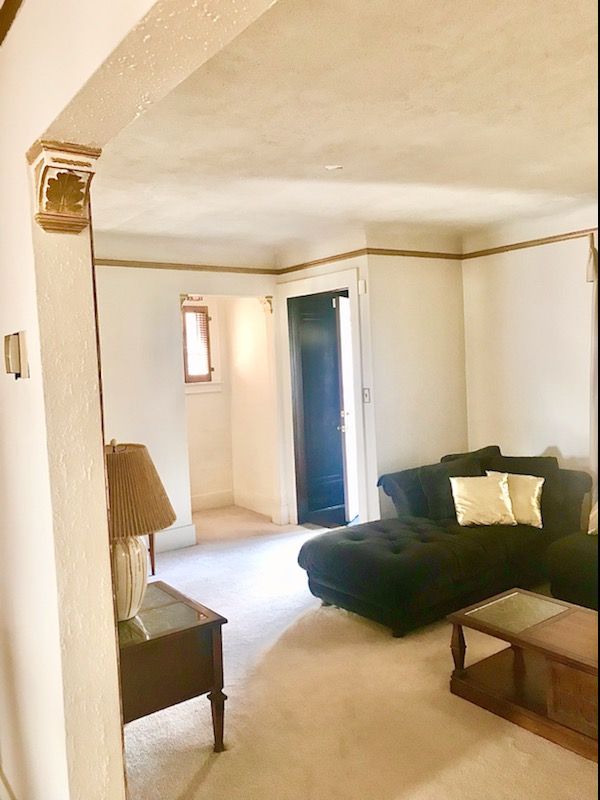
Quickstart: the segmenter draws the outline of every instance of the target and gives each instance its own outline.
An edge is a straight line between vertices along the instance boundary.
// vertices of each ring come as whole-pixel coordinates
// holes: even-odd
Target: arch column
[[[99,364],[97,343],[89,193],[100,150],[75,143],[43,141],[37,142],[28,154],[33,182],[33,238],[40,342],[57,583],[65,727],[69,734],[66,743],[70,796],[96,800],[124,800],[125,793],[118,662],[108,538]]]

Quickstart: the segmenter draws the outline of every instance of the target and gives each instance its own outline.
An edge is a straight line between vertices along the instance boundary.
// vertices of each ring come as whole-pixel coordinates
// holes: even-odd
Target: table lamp
[[[129,619],[136,615],[142,603],[147,583],[148,566],[146,545],[139,537],[169,527],[176,519],[175,513],[146,447],[141,444],[119,443],[113,440],[105,448],[109,501],[109,530],[111,541],[112,570],[118,622]]]

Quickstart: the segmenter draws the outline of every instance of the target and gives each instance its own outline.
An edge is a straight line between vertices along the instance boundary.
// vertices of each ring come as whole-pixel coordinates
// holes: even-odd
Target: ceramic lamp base
[[[117,620],[122,621],[130,619],[138,613],[142,603],[147,584],[147,576],[148,570],[146,544],[138,537],[131,538],[114,540],[112,544],[112,564],[113,580],[115,595]]]

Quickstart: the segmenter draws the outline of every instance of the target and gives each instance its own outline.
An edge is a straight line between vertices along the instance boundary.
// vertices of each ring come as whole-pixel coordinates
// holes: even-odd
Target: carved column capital
[[[28,152],[28,160],[32,167],[34,183],[36,208],[35,219],[44,230],[51,232],[78,233],[86,228],[90,223],[89,204],[90,185],[95,171],[95,162],[101,153],[100,149],[69,143],[41,140]]]

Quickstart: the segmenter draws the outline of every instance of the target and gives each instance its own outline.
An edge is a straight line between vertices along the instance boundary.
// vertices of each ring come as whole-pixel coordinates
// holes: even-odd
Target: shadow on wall
[[[590,468],[589,459],[585,457],[568,457],[564,456],[558,447],[553,446],[549,446],[542,452],[541,456],[553,456],[557,459],[561,468],[579,470],[580,470],[590,473]]]

